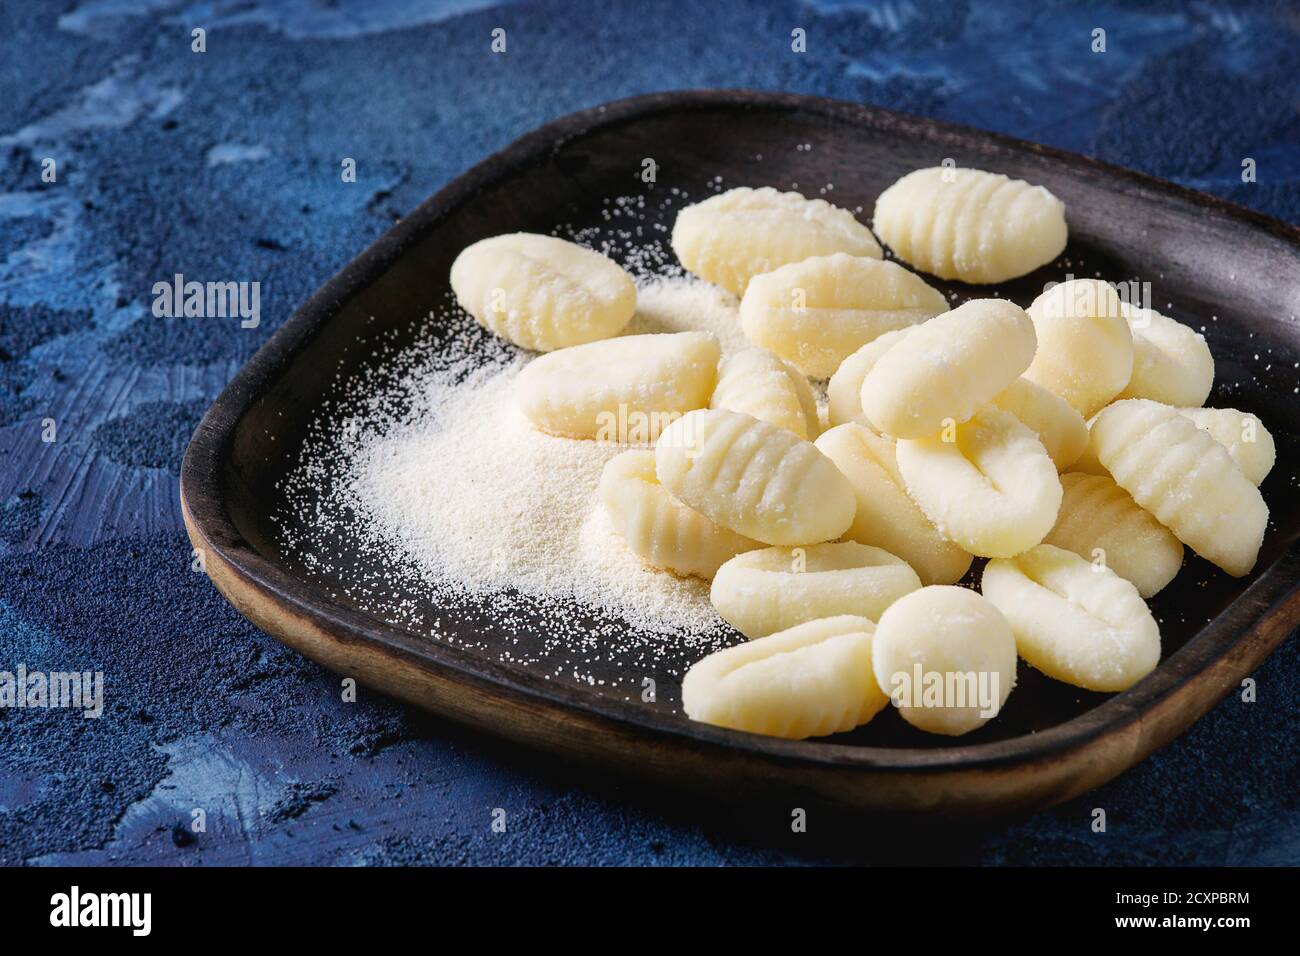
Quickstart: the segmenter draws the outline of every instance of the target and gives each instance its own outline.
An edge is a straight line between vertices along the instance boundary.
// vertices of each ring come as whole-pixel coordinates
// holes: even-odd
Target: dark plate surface
[[[1061,800],[1111,777],[1178,734],[1254,668],[1300,620],[1300,505],[1293,494],[1300,432],[1300,230],[1218,200],[1087,159],[1002,137],[855,105],[795,96],[722,91],[647,96],[565,117],[518,141],[456,180],[368,249],[303,306],[235,378],[199,426],[184,463],[181,492],[192,538],[207,551],[209,574],[241,611],[270,632],[329,666],[448,716],[545,747],[635,771],[670,775],[702,790],[729,790],[733,785],[793,788],[839,802],[886,809],[991,813]],[[322,535],[285,504],[283,486],[321,409],[354,400],[357,381],[384,376],[378,346],[401,347],[440,330],[424,317],[447,296],[447,270],[460,249],[479,238],[511,231],[550,232],[560,224],[618,244],[619,222],[606,219],[610,197],[645,194],[645,232],[714,186],[769,185],[816,194],[868,216],[878,193],[902,174],[947,159],[1044,184],[1066,202],[1072,241],[1059,262],[993,290],[1026,306],[1047,282],[1073,275],[1151,283],[1152,306],[1204,331],[1217,362],[1216,385],[1208,404],[1256,412],[1278,440],[1278,462],[1262,489],[1273,516],[1254,575],[1235,581],[1190,554],[1180,576],[1151,603],[1162,630],[1162,665],[1124,695],[1091,694],[1048,680],[1021,663],[1017,688],[999,719],[958,740],[923,735],[888,711],[859,731],[818,741],[788,742],[701,726],[677,713],[677,677],[702,651],[670,648],[628,631],[625,652],[601,655],[554,638],[555,621],[516,594],[484,601],[430,602],[420,610],[454,639],[444,642],[349,594],[349,581],[385,578],[384,557],[333,534],[330,571],[310,566],[285,542]],[[576,607],[563,626],[591,633],[621,624]],[[990,291],[930,280],[965,300]],[[647,675],[657,682],[656,702],[641,702],[639,684]],[[648,157],[657,165],[653,185],[638,178]]]

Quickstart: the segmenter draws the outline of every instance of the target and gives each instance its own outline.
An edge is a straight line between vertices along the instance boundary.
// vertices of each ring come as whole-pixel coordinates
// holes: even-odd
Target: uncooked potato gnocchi
[[[1064,471],[1078,459],[1088,446],[1088,428],[1082,416],[1062,398],[1021,376],[991,400],[992,404],[1011,413],[1038,436],[1059,471]]]
[[[1134,364],[1133,333],[1121,313],[1121,302],[1114,289],[1101,280],[1081,279],[1056,284],[1036,298],[1027,310],[1037,334],[1038,349],[1024,377],[1061,396],[1087,419],[1111,401],[1129,384]]]
[[[527,364],[515,382],[516,403],[533,424],[543,431],[567,437],[637,443],[655,442],[664,428],[687,411],[707,407],[715,382],[720,352],[718,341],[710,332],[689,332],[625,336],[556,350]]]
[[[1254,415],[1233,409],[1203,408],[1184,408],[1176,409],[1182,415],[1207,432],[1224,447],[1241,468],[1246,477],[1256,486],[1260,485],[1270,472],[1276,460],[1276,446],[1272,435]]]
[[[808,199],[795,192],[781,192],[769,187],[757,188],[739,187],[714,196],[679,211],[670,242],[682,265],[689,271],[737,295],[742,295],[752,277],[807,258],[840,252],[855,256],[881,258],[881,249],[871,231],[849,212],[820,199]]]
[[[839,616],[810,622],[708,655],[690,668],[682,680],[682,707],[689,718],[712,725],[790,739],[800,739],[850,730],[868,722],[889,703],[872,671],[873,622],[863,617]]]
[[[961,579],[972,563],[972,556],[942,536],[908,494],[897,463],[894,441],[856,423],[848,423],[829,429],[814,443],[836,466],[852,485],[857,498],[856,516],[845,536],[860,543],[877,547],[902,558],[915,570],[923,584],[951,584]]]
[[[1010,413],[990,406],[962,425],[956,427],[953,441],[945,441],[942,434],[911,440],[900,440],[896,447],[898,466],[909,494],[941,534],[975,556],[1010,557],[1041,542],[1056,521],[1063,491],[1055,465],[1034,433]]]
[[[612,337],[624,328],[635,313],[636,293],[634,281],[616,262],[601,254],[555,237],[525,233],[517,233],[488,238],[470,245],[459,254],[450,269],[450,282],[459,304],[483,326],[518,346],[539,351],[549,351]]]
[[[1090,446],[1099,462],[1122,488],[1195,552],[1237,578],[1250,572],[1255,563],[1267,524],[1268,509],[1259,492],[1221,444],[1177,410],[1150,400],[1130,399],[1114,403],[1100,412],[1090,431]]]
[[[1049,677],[1093,691],[1114,692],[1126,690],[1157,667],[1161,648],[1158,626],[1135,586],[1109,569],[1091,563],[1071,551],[1044,544],[1011,558],[990,561],[984,571],[980,590],[1009,622],[1020,657]]]
[[[849,541],[790,548],[767,548],[743,553],[721,565],[712,581],[711,600],[721,617],[748,638],[758,638],[811,620],[849,614],[874,620],[899,597],[921,587],[919,578],[906,562],[884,550]]]
[[[740,305],[741,328],[750,341],[779,355],[809,376],[823,379],[831,376],[849,355],[886,332],[910,326],[945,312],[949,308],[944,295],[893,261],[839,254],[804,259],[751,278]]]
[[[1189,327],[1150,309],[1135,308],[1121,301],[1121,311],[1130,328],[1134,349],[1134,360],[1130,381],[1116,398],[1144,398],[1171,405],[1196,407],[1203,405],[1212,388],[1215,368],[1214,361],[1204,337]]]
[[[874,431],[879,431],[868,419],[862,409],[861,399],[862,383],[868,373],[885,353],[913,330],[913,326],[884,334],[859,349],[843,361],[831,378],[827,386],[828,408],[828,418],[830,425],[835,426],[852,422],[867,426]]]
[[[852,487],[836,468],[812,443],[800,439],[786,430],[746,414],[720,409],[693,410],[666,428],[656,446],[657,477],[676,497],[722,526],[771,545],[814,544],[838,538],[852,524],[856,503]]]
[[[981,170],[950,167],[935,167],[910,172],[886,189],[876,200],[873,227],[898,258],[922,271],[944,278],[979,284],[995,283],[1021,276],[1055,259],[1065,248],[1068,236],[1063,203],[1044,187]]]
[[[724,528],[672,497],[656,478],[654,451],[647,449],[632,449],[610,459],[603,468],[598,494],[611,522],[633,552],[651,565],[685,576],[691,575],[711,579],[720,566],[742,552],[763,547],[760,543]]]
[[[1183,546],[1177,537],[1140,506],[1108,476],[1072,472],[1061,476],[1063,496],[1057,522],[1043,542],[1075,553],[1086,559],[1108,566],[1118,575],[1134,584],[1143,598],[1150,598],[1164,588],[1177,574],[1183,562]]]
[[[803,439],[812,440],[821,431],[816,398],[806,378],[775,355],[764,348],[748,348],[727,356],[719,366],[717,383],[708,406],[742,412],[785,429]]]
[[[861,390],[862,412],[879,431],[896,438],[920,439],[938,432],[948,423],[966,422],[978,409],[1010,385],[1029,366],[1035,355],[1035,327],[1023,310],[1009,301],[996,299],[972,300],[911,330],[909,334],[882,355],[864,377]]]
[[[1006,618],[987,600],[970,589],[952,586],[930,586],[906,595],[884,610],[872,641],[872,667],[881,691],[895,704],[904,720],[925,732],[954,736],[976,730],[999,712],[1014,686],[1016,671],[1016,642]]]

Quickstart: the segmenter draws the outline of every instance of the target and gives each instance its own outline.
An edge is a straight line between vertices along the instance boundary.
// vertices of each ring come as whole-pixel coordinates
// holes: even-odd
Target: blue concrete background
[[[912,831],[817,815],[803,836],[789,833],[789,809],[747,801],[722,813],[653,788],[611,781],[468,733],[365,692],[355,705],[340,702],[337,678],[276,644],[239,617],[191,567],[177,506],[177,469],[191,427],[232,374],[304,297],[400,216],[465,168],[545,120],[612,98],[670,88],[737,86],[819,93],[958,121],[1093,155],[1222,195],[1296,223],[1300,218],[1300,13],[1294,4],[921,2],[520,3],[500,6],[484,0],[242,0],[50,0],[0,4],[0,668],[104,670],[108,710],[97,722],[67,711],[0,711],[0,863],[680,863],[861,862],[1294,864],[1300,861],[1300,652],[1295,636],[1258,672],[1259,702],[1225,701],[1177,743],[1106,787],[1052,811],[992,827]],[[151,317],[151,286],[170,275],[261,281],[262,327]],[[489,53],[493,28],[507,29],[507,55]],[[339,181],[343,156],[357,159],[358,183]],[[191,28],[207,29],[207,53],[191,52]],[[807,30],[807,53],[790,53],[793,28]],[[1241,183],[1243,158],[1256,159],[1258,183]],[[506,833],[491,832],[492,808],[506,810]],[[1107,810],[1107,833],[1090,830],[1095,807]],[[1106,29],[1106,52],[1090,52],[1095,27]],[[43,159],[56,160],[57,182],[42,183]],[[206,812],[206,832],[187,829],[195,808]],[[56,441],[42,442],[45,419],[55,421]]]

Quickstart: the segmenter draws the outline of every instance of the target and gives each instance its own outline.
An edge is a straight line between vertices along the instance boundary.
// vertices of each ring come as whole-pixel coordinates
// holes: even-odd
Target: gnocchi
[[[1161,651],[1159,628],[1135,586],[1106,567],[1097,566],[1072,552],[1044,543],[1018,556],[990,561],[983,572],[981,591],[1009,622],[1019,655],[1048,677],[1092,691],[1113,692],[1128,689],[1157,666]]]
[[[908,492],[939,533],[975,556],[1009,557],[1040,543],[1056,522],[1063,492],[1056,468],[1039,439],[1012,414],[989,406],[966,423],[955,427],[952,441],[939,434],[922,439],[900,440],[896,447],[898,466]]]
[[[690,719],[722,727],[790,739],[800,739],[850,730],[871,720],[888,702],[872,671],[873,622],[863,617],[839,616],[810,622],[710,654],[692,666],[682,678],[682,708]]]
[[[758,638],[815,619],[850,614],[875,620],[896,599],[922,586],[915,572],[901,559],[881,549],[849,541],[794,548],[767,548],[738,555],[721,566],[712,582],[711,600],[721,617],[748,638]]]
[[[1268,509],[1259,492],[1221,444],[1177,410],[1148,400],[1128,399],[1109,405],[1098,416],[1091,429],[1090,445],[1100,463],[1123,489],[1189,547],[1236,578],[1248,574],[1255,564],[1268,520]]]
[[[1276,459],[1276,447],[1273,437],[1256,416],[1233,409],[1199,408],[1177,408],[1178,412],[1205,431],[1225,448],[1253,484],[1259,486],[1271,471]]]
[[[670,244],[684,268],[740,297],[753,277],[808,258],[841,252],[860,257],[881,258],[881,249],[871,231],[849,212],[820,199],[808,199],[795,192],[779,192],[769,186],[756,189],[740,186],[683,209],[676,217]]]
[[[1036,298],[1027,310],[1037,334],[1038,349],[1024,377],[1062,397],[1087,419],[1113,399],[1129,384],[1134,364],[1133,333],[1121,313],[1121,303],[1114,289],[1101,280],[1083,279],[1056,284]]]
[[[682,575],[710,579],[723,564],[743,552],[763,547],[760,543],[722,527],[672,497],[656,478],[654,451],[647,449],[631,449],[610,459],[602,471],[598,494],[608,516],[631,550],[650,565]]]
[[[635,312],[636,292],[633,280],[616,262],[601,254],[558,238],[524,232],[487,238],[469,246],[458,255],[450,270],[450,285],[460,305],[481,325],[517,346],[544,352],[609,338],[625,328]]]
[[[862,409],[861,397],[862,383],[868,373],[885,353],[913,330],[913,326],[884,334],[857,350],[842,363],[830,379],[827,389],[829,423],[833,426],[854,422],[878,431],[867,418]]]
[[[1151,309],[1139,309],[1121,301],[1121,312],[1128,324],[1132,335],[1134,359],[1130,381],[1116,398],[1144,398],[1175,406],[1202,406],[1212,390],[1215,369],[1214,360],[1203,335],[1186,326]]]
[[[908,494],[898,467],[894,442],[854,422],[829,429],[816,440],[816,447],[831,460],[852,485],[857,499],[854,521],[845,534],[850,539],[898,555],[914,569],[924,584],[950,584],[962,579],[972,562],[972,556],[942,536]]]
[[[965,734],[983,725],[1002,709],[1014,685],[1016,673],[1016,642],[1008,622],[994,605],[970,589],[952,586],[929,586],[905,595],[883,612],[872,639],[872,668],[881,691],[888,695],[905,721],[926,732],[954,736]]]
[[[1108,476],[1069,473],[1061,476],[1063,495],[1058,520],[1042,543],[1067,550],[1108,567],[1121,577],[1133,583],[1143,598],[1151,598],[1173,580],[1183,563],[1183,544]]]
[[[920,278],[895,263],[880,259],[839,254],[804,259],[751,278],[740,305],[741,327],[749,340],[778,354],[808,376],[827,379],[852,352],[886,332],[910,326],[947,311],[947,299]]]
[[[878,430],[895,438],[919,439],[940,431],[947,422],[963,423],[1027,369],[1035,355],[1035,327],[1023,310],[1004,299],[974,300],[920,325],[882,355],[864,377],[861,390],[862,411]]]
[[[1059,471],[1064,471],[1082,455],[1088,444],[1088,428],[1084,419],[1067,401],[1021,376],[991,400],[993,405],[1012,414],[1037,435]]]
[[[717,375],[720,348],[716,337],[706,331],[627,336],[560,349],[539,357],[526,366],[515,381],[515,395],[518,406],[537,428],[552,434],[575,438],[637,443],[654,442],[665,427],[686,412],[708,406]]]
[[[718,370],[718,380],[708,406],[742,412],[785,429],[800,438],[811,440],[821,431],[816,398],[806,378],[772,353],[762,348],[749,348],[726,356]]]
[[[873,227],[898,258],[922,271],[944,278],[979,284],[996,283],[1024,275],[1056,258],[1065,248],[1068,236],[1063,203],[1044,187],[981,170],[951,167],[935,167],[910,172],[886,189],[876,201]]]
[[[852,524],[856,503],[852,486],[815,446],[776,426],[746,414],[720,409],[691,411],[664,430],[656,446],[657,477],[675,497],[723,526],[770,545],[812,544],[839,538]]]

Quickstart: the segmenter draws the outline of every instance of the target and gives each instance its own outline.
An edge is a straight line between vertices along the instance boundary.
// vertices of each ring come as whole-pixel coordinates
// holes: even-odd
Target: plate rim
[[[497,693],[584,714],[691,746],[714,746],[762,760],[838,769],[928,773],[1002,769],[1050,761],[1128,729],[1197,675],[1262,637],[1256,660],[1267,658],[1300,621],[1300,548],[1296,540],[1217,616],[1140,683],[1078,716],[1038,732],[986,743],[928,748],[894,748],[831,742],[825,739],[791,741],[702,724],[673,713],[587,693],[413,633],[373,615],[335,604],[314,585],[260,554],[240,533],[224,507],[220,470],[239,421],[346,303],[390,268],[435,225],[470,201],[478,191],[544,158],[565,143],[602,129],[671,111],[711,109],[757,109],[815,112],[836,120],[974,149],[1028,152],[1121,179],[1265,231],[1300,249],[1300,227],[1196,190],[1086,156],[993,132],[866,105],[814,96],[743,89],[696,89],[631,96],[561,116],[523,135],[460,174],[370,244],[311,295],[235,374],[201,419],[186,450],[180,474],[180,497],[186,526],[195,546],[212,550],[249,588],[347,643],[361,641],[401,657],[443,679],[467,685],[485,682]],[[1228,692],[1229,684],[1175,732],[1181,734]],[[247,613],[220,582],[213,581],[242,615]],[[1115,769],[1112,776],[1146,755],[1140,754]]]

